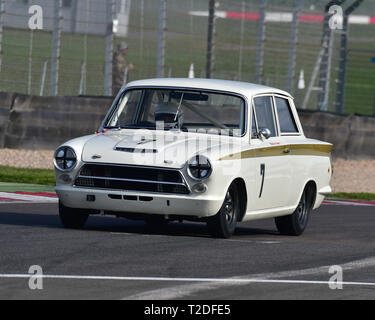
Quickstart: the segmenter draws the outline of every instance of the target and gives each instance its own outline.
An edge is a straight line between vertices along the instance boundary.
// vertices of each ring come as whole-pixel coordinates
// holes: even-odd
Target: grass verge
[[[333,199],[345,199],[352,200],[367,201],[371,201],[375,200],[375,194],[371,193],[345,193],[341,192],[339,193],[335,193],[331,194],[328,198]]]
[[[55,186],[55,178],[54,171],[50,169],[36,169],[16,168],[12,167],[0,166],[0,181],[3,182],[17,183],[34,184],[40,185]]]

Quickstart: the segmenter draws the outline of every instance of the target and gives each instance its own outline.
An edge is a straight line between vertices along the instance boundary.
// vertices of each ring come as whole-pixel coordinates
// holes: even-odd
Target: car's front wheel
[[[71,208],[64,206],[60,201],[59,203],[59,216],[62,223],[64,227],[71,229],[82,229],[84,226],[89,216],[89,215],[86,210],[80,209]]]
[[[239,196],[238,189],[236,184],[232,184],[229,188],[227,192],[222,206],[219,212],[215,216],[208,218],[207,225],[211,235],[215,237],[222,238],[230,238],[234,232],[236,227],[239,215],[240,206],[239,205]]]
[[[307,226],[312,205],[311,200],[311,195],[308,188],[305,188],[299,203],[296,209],[292,215],[284,216],[275,218],[275,222],[278,230],[282,235],[298,236],[302,234],[305,230]]]

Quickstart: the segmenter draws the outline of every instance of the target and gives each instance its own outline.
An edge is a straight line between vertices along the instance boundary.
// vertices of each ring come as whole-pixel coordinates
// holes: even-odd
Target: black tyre
[[[59,216],[62,223],[64,227],[71,229],[82,229],[84,226],[89,216],[88,211],[81,209],[70,208],[65,206],[60,202],[59,203]]]
[[[312,205],[312,198],[308,188],[305,188],[299,203],[294,213],[291,215],[280,217],[275,218],[275,222],[278,230],[282,235],[299,236],[303,233],[307,226]]]
[[[224,202],[219,212],[214,216],[209,218],[207,222],[207,226],[209,231],[212,236],[219,238],[230,238],[235,231],[239,215],[240,206],[239,205],[239,197],[238,188],[236,184],[232,184],[229,188],[227,192],[225,197]]]

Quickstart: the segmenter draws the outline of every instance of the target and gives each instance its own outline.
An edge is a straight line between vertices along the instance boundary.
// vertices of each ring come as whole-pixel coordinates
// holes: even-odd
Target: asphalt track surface
[[[375,206],[358,206],[324,205],[311,216],[308,229],[302,237],[279,236],[272,220],[244,223],[240,224],[233,238],[228,240],[209,238],[204,224],[186,223],[172,223],[165,232],[157,232],[147,229],[144,223],[109,217],[90,217],[85,230],[69,230],[62,228],[57,213],[57,205],[33,203],[23,204],[0,204],[0,299],[236,299],[375,299]],[[333,290],[329,288],[329,267],[338,264],[343,268],[343,290]],[[33,265],[41,266],[44,274],[42,290],[30,290],[28,269]]]

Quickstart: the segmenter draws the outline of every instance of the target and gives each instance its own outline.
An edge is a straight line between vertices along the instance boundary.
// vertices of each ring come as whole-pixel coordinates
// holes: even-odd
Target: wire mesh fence
[[[209,0],[1,0],[2,7],[0,22],[1,65],[0,76],[0,90],[37,95],[50,95],[55,70],[57,74],[57,94],[66,96],[85,95],[108,95],[113,69],[108,66],[113,63],[112,54],[116,53],[118,44],[126,41],[128,48],[124,63],[135,68],[127,68],[124,81],[156,77],[160,68],[160,39],[165,39],[162,65],[164,77],[186,77],[193,72],[195,77],[206,77]],[[342,32],[338,30],[333,32],[325,50],[323,26],[327,0],[221,0],[216,2],[215,34],[213,41],[213,61],[212,78],[257,82],[289,91],[295,96],[297,106],[308,109],[336,111],[337,89],[340,71],[340,53]],[[375,11],[375,2],[365,0],[354,14],[358,16],[349,23],[349,43],[346,58],[347,67],[344,104],[342,111],[348,113],[375,114],[375,19],[368,15]],[[30,30],[28,24],[33,14],[28,11],[32,5],[39,5],[43,10],[43,30]],[[166,1],[166,13],[165,28],[160,29],[160,4]],[[59,20],[61,25],[57,56],[53,46]],[[55,5],[60,6],[57,17]],[[326,88],[319,86],[323,79]],[[109,11],[112,4],[114,8],[113,14]],[[330,51],[329,59],[323,55]]]

